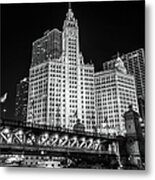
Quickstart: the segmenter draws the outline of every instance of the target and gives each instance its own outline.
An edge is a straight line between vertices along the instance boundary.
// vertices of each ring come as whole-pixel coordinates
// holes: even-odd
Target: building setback
[[[114,129],[119,133],[124,133],[125,131],[125,124],[123,115],[128,109],[128,105],[132,104],[135,111],[138,112],[138,108],[136,91],[135,82],[134,76],[132,75],[127,74],[127,72],[123,62],[119,56],[115,61],[115,64],[113,69],[95,73],[95,87],[96,101],[97,121],[98,125],[101,129],[106,128],[110,129]]]
[[[24,78],[24,79],[20,81],[17,85],[16,90],[16,97],[15,112],[15,116],[17,120],[22,122],[26,122],[27,111],[28,95],[28,87],[29,81],[28,83],[28,78]]]
[[[57,29],[53,29],[52,31],[46,31],[43,37],[37,40],[33,43],[32,60],[31,66],[29,72],[29,87],[28,104],[27,121],[39,124],[43,124],[55,126],[59,126],[72,129],[78,118],[84,125],[86,130],[92,131],[93,124],[95,119],[95,104],[94,81],[94,64],[84,64],[84,59],[80,51],[79,42],[79,32],[78,23],[74,16],[71,8],[69,8],[64,23],[62,32]]]

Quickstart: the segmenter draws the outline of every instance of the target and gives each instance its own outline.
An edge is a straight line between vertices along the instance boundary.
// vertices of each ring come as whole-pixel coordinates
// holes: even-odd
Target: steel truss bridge
[[[105,135],[101,134],[86,132],[76,132],[72,130],[66,129],[62,129],[59,127],[55,127],[26,123],[25,124],[11,120],[1,119],[0,124],[0,153],[3,154],[17,153],[17,154],[45,156],[61,156],[69,158],[75,161],[96,162],[104,162],[105,158],[108,161],[113,159],[118,160],[119,158],[119,144],[118,140],[116,136]]]

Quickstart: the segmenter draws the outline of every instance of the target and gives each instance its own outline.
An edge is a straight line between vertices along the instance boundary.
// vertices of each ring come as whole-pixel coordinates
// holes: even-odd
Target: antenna
[[[117,59],[120,55],[119,50],[117,53]]]
[[[68,8],[71,9],[71,2],[68,2]]]
[[[120,55],[119,51],[117,51],[117,54],[112,55],[112,59],[113,57],[114,59],[119,57]]]

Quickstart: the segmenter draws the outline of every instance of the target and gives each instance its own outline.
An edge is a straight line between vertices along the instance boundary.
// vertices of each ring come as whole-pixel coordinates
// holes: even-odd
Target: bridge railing
[[[108,138],[108,139],[112,138],[116,138],[116,134],[115,133],[111,134],[110,133],[106,134],[94,132],[84,131],[77,131],[75,132],[74,130],[67,128],[63,128],[59,126],[59,127],[48,125],[36,124],[29,122],[23,122],[15,120],[9,119],[2,119],[1,117],[0,122],[0,126],[8,126],[22,128],[32,128],[39,129],[57,132],[57,131],[67,133],[74,134],[76,133],[78,135],[90,136],[94,136],[100,138],[100,137],[103,138]]]

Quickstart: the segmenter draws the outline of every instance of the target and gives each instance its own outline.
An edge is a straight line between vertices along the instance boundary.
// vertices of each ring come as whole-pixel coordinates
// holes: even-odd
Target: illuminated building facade
[[[27,121],[39,124],[43,124],[55,126],[59,126],[72,129],[78,118],[81,122],[84,125],[86,130],[92,131],[92,127],[95,119],[95,103],[94,80],[94,64],[84,64],[84,59],[80,51],[79,42],[79,32],[78,23],[74,16],[71,8],[69,8],[64,23],[62,32],[56,29],[49,31],[45,32],[44,36],[33,43],[32,61],[29,73],[29,91],[28,106]]]
[[[128,109],[128,105],[132,104],[135,111],[138,112],[138,108],[136,90],[135,81],[134,76],[128,74],[123,62],[119,56],[115,61],[115,65],[113,69],[99,72],[95,73],[95,86],[96,102],[97,120],[99,127],[103,128],[114,129],[119,133],[119,132],[124,133],[125,131],[125,124],[123,115]]]
[[[122,61],[123,61],[128,73],[134,75],[135,79],[137,95],[139,107],[139,111],[141,116],[144,121],[145,117],[145,60],[144,49],[141,48],[141,49],[136,50],[122,55],[121,57]],[[103,63],[103,70],[108,70],[113,69],[115,64],[115,60],[116,58],[113,59],[109,61],[107,61]]]
[[[15,112],[15,116],[17,120],[22,122],[26,122],[27,111],[28,95],[28,87],[29,81],[28,83],[28,78],[26,78],[22,79],[17,85],[16,90],[16,97]]]

